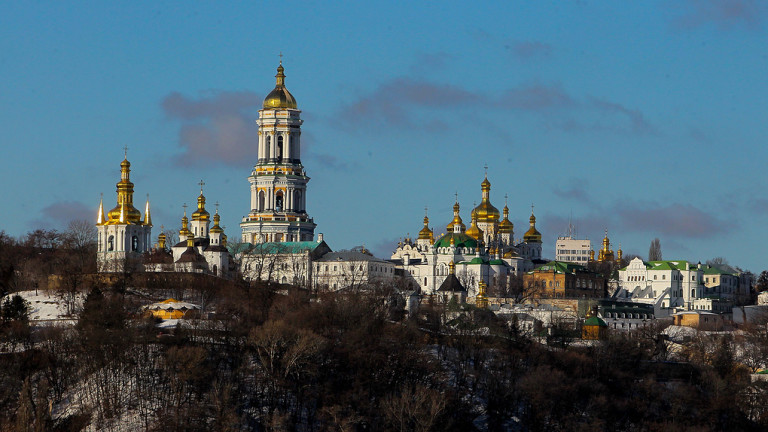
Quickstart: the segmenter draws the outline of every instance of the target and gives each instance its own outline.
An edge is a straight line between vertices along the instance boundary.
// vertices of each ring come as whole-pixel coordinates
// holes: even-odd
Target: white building
[[[638,258],[634,258],[625,269],[619,269],[619,288],[613,296],[618,299],[626,299],[636,302],[652,304],[656,318],[665,317],[677,311],[710,310],[700,308],[716,306],[725,310],[729,308],[721,301],[704,301],[708,296],[704,280],[705,268],[700,264],[695,265],[683,260],[675,261],[655,261],[645,262]]]
[[[309,179],[300,160],[301,152],[301,126],[302,122],[296,101],[285,86],[284,68],[281,63],[277,70],[276,87],[264,100],[263,109],[259,111],[258,128],[258,160],[249,177],[250,189],[250,213],[241,220],[242,242],[247,243],[278,242],[297,242],[312,241],[316,225],[306,212],[306,189]]]
[[[486,176],[481,184],[482,198],[481,203],[471,211],[471,225],[467,229],[460,215],[460,204],[455,202],[453,219],[446,227],[447,233],[435,240],[428,216],[424,216],[424,224],[415,243],[409,237],[399,243],[389,260],[396,265],[398,274],[423,294],[430,295],[434,294],[449,274],[450,265],[455,265],[455,275],[466,289],[468,298],[473,299],[477,294],[480,281],[484,281],[491,290],[497,285],[506,285],[512,275],[519,275],[533,268],[533,261],[541,258],[541,235],[535,228],[535,216],[531,214],[529,230],[525,233],[522,243],[513,244],[514,227],[509,218],[509,209],[505,204],[502,220],[500,213],[490,202],[491,185]]]
[[[126,157],[121,163],[121,177],[117,185],[117,205],[104,216],[103,198],[100,202],[96,225],[98,237],[97,242],[97,267],[99,272],[117,272],[124,271],[127,265],[138,265],[142,254],[149,251],[151,246],[151,231],[152,225],[149,207],[149,201],[147,200],[143,220],[140,211],[133,206],[134,185],[130,180],[130,163]]]
[[[362,251],[352,251],[330,252],[325,254],[314,262],[313,285],[316,289],[338,290],[348,288],[359,288],[379,284],[391,284],[395,276],[395,264],[379,259],[364,250]]]
[[[591,241],[588,239],[576,239],[571,236],[561,236],[557,238],[555,250],[556,252],[556,261],[569,262],[585,265],[589,262],[590,256],[590,251],[592,250]]]

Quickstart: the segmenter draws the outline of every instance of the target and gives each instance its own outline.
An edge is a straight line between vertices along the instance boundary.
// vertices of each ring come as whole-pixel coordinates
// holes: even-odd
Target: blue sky
[[[2,140],[0,229],[16,237],[38,227],[63,229],[71,218],[95,219],[100,192],[112,208],[124,146],[128,146],[137,203],[150,193],[155,236],[161,226],[179,229],[183,203],[194,204],[203,178],[210,209],[217,200],[229,239],[240,238],[239,221],[249,210],[248,174],[256,160],[255,121],[264,96],[273,88],[278,55],[282,51],[288,87],[297,100],[304,120],[302,159],[309,176],[308,210],[333,250],[364,244],[386,258],[402,235],[418,233],[426,205],[433,227],[444,230],[457,192],[466,222],[473,202],[479,202],[485,163],[492,186],[491,201],[501,209],[506,193],[517,237],[525,232],[532,202],[549,257],[572,217],[580,236],[599,242],[606,228],[615,247],[645,257],[652,239],[659,236],[665,258],[703,261],[719,255],[752,272],[766,269],[768,182],[764,166],[768,159],[766,2],[745,0],[674,1],[508,1],[470,5],[465,2],[129,2],[4,2],[0,7],[0,123]]]

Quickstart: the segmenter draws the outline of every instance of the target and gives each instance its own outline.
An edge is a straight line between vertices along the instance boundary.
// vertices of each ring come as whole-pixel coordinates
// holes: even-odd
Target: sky
[[[281,52],[288,87],[302,111],[302,161],[309,176],[307,210],[332,250],[364,246],[386,259],[402,237],[419,233],[426,207],[435,232],[445,231],[457,195],[467,224],[487,168],[492,203],[501,210],[506,198],[517,238],[527,230],[532,204],[544,243],[544,256],[553,257],[556,237],[567,234],[569,221],[598,248],[606,229],[614,248],[646,258],[651,240],[659,237],[664,258],[704,262],[717,256],[754,273],[767,269],[768,149],[768,31],[768,2],[756,0],[558,1],[481,2],[259,2],[1,2],[0,7],[0,128],[3,156],[0,160],[0,230],[18,237],[36,228],[65,229],[71,219],[95,220],[101,193],[107,209],[115,206],[119,167],[126,146],[139,209],[149,193],[155,237],[162,227],[179,230],[183,204],[194,205],[203,179],[209,211],[216,201],[230,242],[240,237],[240,219],[249,212],[249,173],[256,161],[256,120],[264,98],[273,88]]]

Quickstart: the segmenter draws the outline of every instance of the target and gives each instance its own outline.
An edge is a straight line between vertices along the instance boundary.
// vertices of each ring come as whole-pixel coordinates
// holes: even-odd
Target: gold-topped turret
[[[222,228],[221,228],[219,224],[220,222],[220,216],[217,208],[216,211],[213,217],[214,224],[209,231],[211,233],[222,233],[224,232]]]
[[[499,234],[513,234],[514,229],[514,225],[509,219],[509,209],[506,203],[506,196],[505,199],[505,205],[503,209],[503,218],[499,225]]]
[[[531,215],[529,219],[530,228],[524,235],[524,241],[528,243],[535,242],[541,243],[541,233],[535,228],[536,218],[533,212],[533,205],[532,207],[532,211]]]
[[[433,232],[429,227],[429,219],[426,213],[426,208],[425,210],[425,215],[423,221],[424,226],[419,232],[418,239],[423,240],[430,240],[430,244],[434,243],[434,236]]]
[[[482,202],[474,209],[478,223],[494,223],[499,221],[499,211],[490,202],[489,196],[491,187],[491,183],[487,180],[487,173],[484,180],[481,184],[482,196]]]
[[[448,232],[455,232],[455,226],[459,226],[459,232],[466,232],[466,226],[463,222],[459,214],[460,210],[460,206],[457,199],[453,207],[453,211],[454,215],[453,220],[448,224],[446,228]]]
[[[471,221],[470,228],[466,230],[466,234],[478,241],[482,241],[483,237],[483,232],[477,225],[477,213],[475,209],[471,213]]]
[[[263,109],[297,109],[297,104],[295,99],[285,86],[285,76],[281,60],[277,69],[276,82],[276,86],[265,99],[263,105]]]
[[[167,237],[165,233],[161,231],[161,232],[158,236],[158,249],[161,250],[165,250],[166,246]]]
[[[116,184],[117,200],[117,206],[108,212],[106,221],[103,223],[108,225],[117,224],[133,224],[140,225],[142,224],[140,211],[133,206],[133,199],[134,185],[130,180],[130,163],[126,158],[121,163],[121,180]]]
[[[614,254],[610,247],[610,241],[608,237],[607,230],[606,228],[605,232],[605,236],[602,242],[602,247],[598,254],[597,262],[606,262],[614,260]]]
[[[206,211],[205,206],[206,200],[203,194],[203,187],[205,184],[202,180],[200,181],[201,191],[199,196],[197,199],[197,209],[192,215],[192,220],[197,221],[210,221],[210,214]]]
[[[487,285],[483,280],[480,280],[478,284],[478,291],[476,297],[476,306],[479,308],[488,308],[488,299],[486,295],[486,291]]]
[[[182,227],[180,231],[179,232],[179,240],[183,242],[185,238],[191,238],[192,234],[190,230],[189,229],[188,224],[189,220],[186,213],[186,204],[184,204],[184,215],[182,218]]]

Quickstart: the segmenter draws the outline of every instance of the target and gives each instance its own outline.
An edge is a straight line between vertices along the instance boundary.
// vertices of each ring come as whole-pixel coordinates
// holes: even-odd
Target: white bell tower
[[[309,180],[300,161],[302,119],[295,100],[285,86],[284,69],[281,62],[277,69],[276,86],[265,99],[257,121],[258,127],[258,160],[249,178],[250,188],[250,212],[240,223],[242,230],[242,242],[249,243],[313,241],[316,225],[306,212],[306,188]]]

